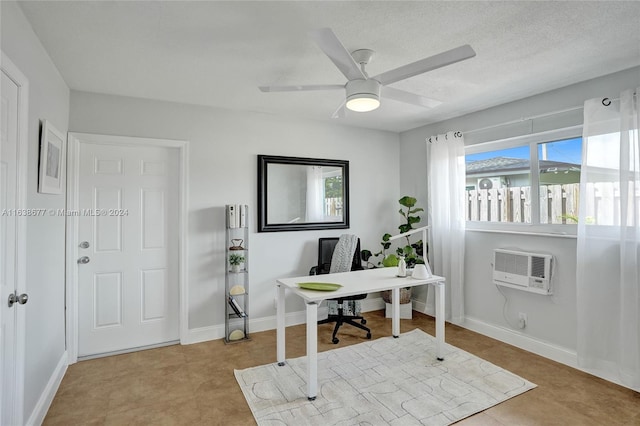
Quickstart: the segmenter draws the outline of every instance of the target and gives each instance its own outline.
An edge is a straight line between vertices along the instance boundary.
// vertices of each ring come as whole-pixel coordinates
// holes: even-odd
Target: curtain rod
[[[569,112],[583,109],[583,106],[576,106],[578,107],[573,107],[542,114],[527,117],[523,117],[506,122],[480,128],[464,131],[463,134],[468,134],[500,127],[532,120]]]
[[[501,127],[509,125],[546,117],[564,113],[578,110],[583,109],[583,105],[569,108],[542,114],[532,116],[528,117],[523,117],[506,122],[498,124],[470,130],[462,132],[463,134],[467,134]],[[603,106],[608,106],[611,102],[620,100],[620,98],[608,98],[606,97],[602,99]],[[637,92],[633,92],[633,96],[637,96]]]
[[[619,101],[620,99],[621,98],[616,98],[610,99],[612,98],[604,97],[601,102],[604,106],[608,106],[614,101]],[[632,95],[633,97],[637,97],[637,93],[635,91]]]

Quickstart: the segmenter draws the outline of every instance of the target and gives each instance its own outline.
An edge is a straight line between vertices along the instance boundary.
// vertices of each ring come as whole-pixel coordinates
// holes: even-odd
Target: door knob
[[[25,293],[18,295],[14,293],[11,293],[8,299],[8,306],[12,308],[13,304],[18,303],[23,305],[27,303],[28,301],[28,295]]]
[[[86,264],[90,262],[90,258],[87,256],[83,256],[79,258],[77,262],[80,264]]]
[[[88,241],[84,241],[79,244],[79,247],[85,249],[90,247],[90,243]]]

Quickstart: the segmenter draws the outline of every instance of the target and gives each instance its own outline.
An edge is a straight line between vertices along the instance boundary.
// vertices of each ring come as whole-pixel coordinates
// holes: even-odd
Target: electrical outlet
[[[520,312],[518,315],[519,321],[519,327],[520,329],[524,329],[526,327],[527,323],[527,314],[525,313]]]

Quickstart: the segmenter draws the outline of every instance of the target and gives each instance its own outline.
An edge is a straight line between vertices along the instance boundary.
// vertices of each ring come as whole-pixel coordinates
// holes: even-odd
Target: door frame
[[[17,162],[17,189],[16,196],[17,208],[27,208],[27,175],[28,163],[29,83],[28,79],[10,59],[6,56],[4,52],[0,52],[0,68],[18,87]],[[15,331],[13,329],[16,344],[15,353],[15,385],[13,389],[15,397],[13,411],[14,423],[23,425],[24,411],[25,354],[26,316],[25,308],[20,305],[16,305],[17,310]],[[26,280],[26,217],[17,217],[16,224],[16,234],[17,240],[14,247],[16,254],[15,272],[16,282],[16,287],[19,293],[27,293]],[[2,376],[3,366],[0,366],[0,384],[2,384]],[[1,299],[0,303],[7,303]]]
[[[155,147],[176,148],[179,153],[179,204],[178,208],[179,222],[178,232],[179,246],[178,272],[180,301],[179,306],[179,336],[181,345],[188,341],[188,302],[189,298],[187,261],[188,239],[188,176],[189,142],[182,140],[174,140],[69,132],[67,147],[67,193],[66,206],[67,212],[79,212],[79,163],[80,147],[82,143],[91,143],[95,144],[138,147]],[[69,364],[77,363],[78,357],[78,321],[79,300],[78,295],[78,267],[77,260],[79,255],[78,236],[79,217],[72,214],[66,214],[66,319],[67,323],[66,332],[66,340]]]

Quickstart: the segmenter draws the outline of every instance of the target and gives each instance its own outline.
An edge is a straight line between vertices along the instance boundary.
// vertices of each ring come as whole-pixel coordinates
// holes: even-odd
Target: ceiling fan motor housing
[[[346,95],[347,99],[346,103],[346,107],[351,110],[361,112],[365,112],[373,110],[379,107],[380,103],[380,97],[381,83],[373,79],[357,79],[348,81],[346,85]]]

